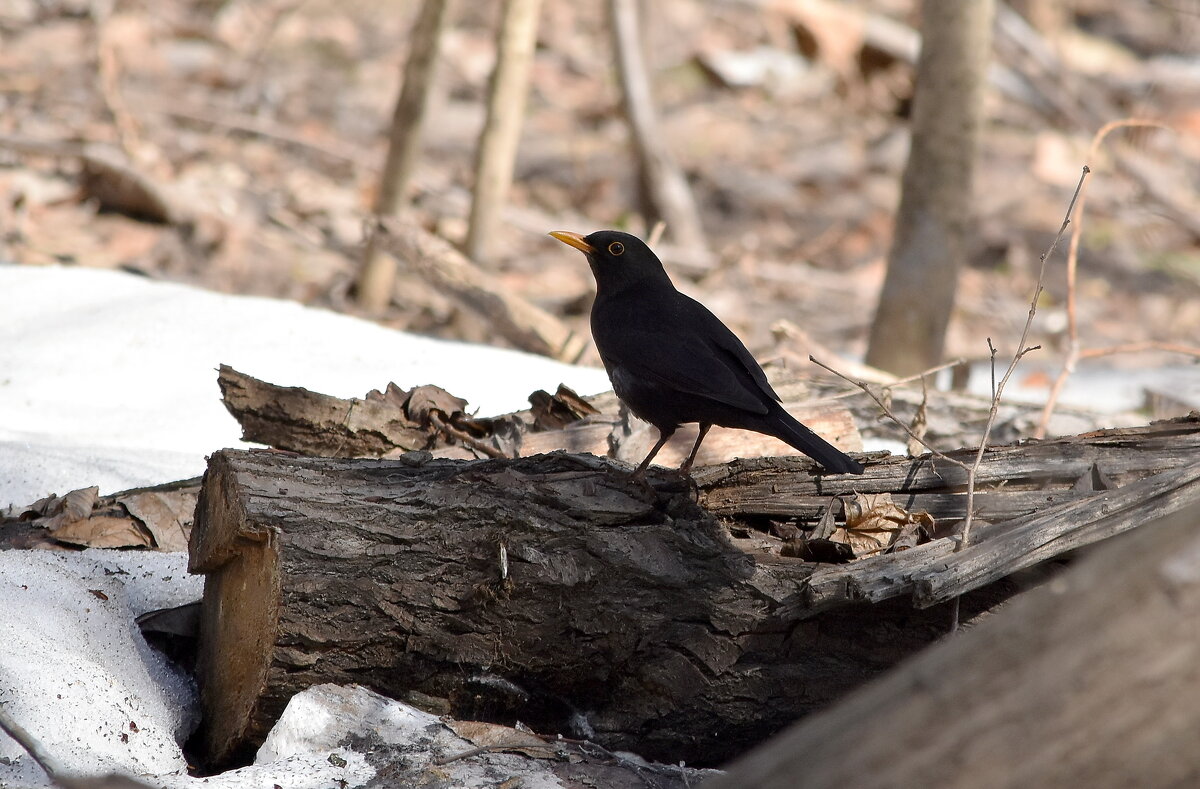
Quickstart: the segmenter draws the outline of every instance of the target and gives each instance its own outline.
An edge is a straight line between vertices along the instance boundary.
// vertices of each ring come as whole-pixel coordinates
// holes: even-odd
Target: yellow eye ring
[[[623,254],[624,250],[624,246],[621,242],[613,241],[608,247],[609,253],[615,256],[619,256]]]

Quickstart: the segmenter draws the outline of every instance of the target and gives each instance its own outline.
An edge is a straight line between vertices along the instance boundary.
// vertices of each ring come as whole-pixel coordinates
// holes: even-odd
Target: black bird
[[[691,453],[679,469],[687,473],[708,430],[713,424],[761,432],[781,439],[835,473],[863,473],[863,466],[822,439],[784,410],[761,367],[739,339],[702,304],[676,290],[656,255],[639,238],[619,231],[599,231],[586,235],[558,230],[549,235],[585,253],[597,283],[597,294],[591,313],[591,333],[617,395],[634,414],[658,428],[661,438],[633,474],[638,478],[681,423],[699,422],[699,435]]]

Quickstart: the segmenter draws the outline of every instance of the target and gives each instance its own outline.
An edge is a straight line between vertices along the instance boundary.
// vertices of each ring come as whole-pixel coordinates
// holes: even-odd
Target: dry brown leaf
[[[846,516],[846,526],[836,529],[830,539],[850,546],[858,558],[893,550],[903,550],[918,543],[922,534],[928,534],[934,528],[934,520],[928,512],[921,511],[910,513],[894,503],[889,493],[874,494],[855,494],[854,498],[845,502]]]
[[[532,733],[492,723],[473,721],[463,721],[447,719],[446,724],[460,737],[467,740],[477,747],[518,752],[534,758],[544,758],[553,754],[548,748],[548,743],[542,738]]]
[[[190,526],[196,500],[196,495],[185,491],[139,492],[119,500],[132,516],[140,522],[153,536],[155,546],[159,551],[175,552],[188,550]]]
[[[543,390],[534,391],[529,397],[534,430],[551,430],[560,429],[586,417],[600,412],[570,388],[560,384],[554,396]]]
[[[430,413],[439,412],[443,420],[451,418],[454,414],[464,412],[468,402],[461,398],[455,397],[445,390],[435,385],[425,385],[414,388],[409,394],[405,407],[406,415],[413,421],[422,425],[428,424]]]
[[[371,390],[365,395],[364,400],[372,402],[377,402],[392,405],[397,411],[402,411],[409,397],[409,393],[396,385],[394,382],[389,382],[383,393],[376,390]]]
[[[153,547],[153,538],[148,530],[132,517],[121,517],[106,515],[76,521],[62,526],[53,533],[54,540],[84,547],[103,548],[125,548],[129,547],[148,548]]]
[[[71,492],[60,498],[55,499],[44,509],[44,513],[47,517],[37,523],[53,533],[70,524],[88,518],[91,514],[98,498],[98,486],[93,486],[88,488],[80,489]]]

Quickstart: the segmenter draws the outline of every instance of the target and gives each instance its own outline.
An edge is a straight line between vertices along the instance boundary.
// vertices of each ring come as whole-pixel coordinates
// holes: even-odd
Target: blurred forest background
[[[486,316],[433,283],[422,267],[400,259],[393,300],[384,312],[362,310],[352,295],[378,194],[392,116],[421,3],[312,0],[141,2],[134,0],[3,0],[0,8],[0,258],[17,263],[115,267],[225,292],[275,296],[373,317],[397,328],[454,339],[505,344]],[[640,29],[660,125],[658,133],[691,186],[711,255],[694,254],[668,231],[661,253],[678,286],[710,305],[762,359],[804,360],[811,341],[851,357],[863,357],[885,270],[906,156],[920,8],[916,0],[657,0],[641,5]],[[1025,0],[997,5],[966,259],[946,343],[946,357],[986,358],[988,336],[1009,355],[1027,315],[1041,254],[1058,229],[1083,165],[1091,165],[1079,256],[1079,333],[1084,348],[1148,342],[1194,344],[1200,334],[1200,2],[1193,0]],[[585,338],[592,277],[581,257],[545,234],[613,227],[648,236],[604,4],[543,0],[511,190],[497,226],[479,241],[475,261],[509,292],[543,308]],[[496,53],[502,3],[449,2],[414,174],[399,202],[406,217],[461,249],[467,239],[475,160]],[[1066,329],[1064,246],[1051,262],[1031,341],[1061,352]],[[1181,356],[1147,351],[1105,358],[1104,364],[1155,364]],[[1157,126],[1116,129],[1089,154],[1097,130],[1124,118],[1152,119]],[[598,362],[589,344],[580,360]]]

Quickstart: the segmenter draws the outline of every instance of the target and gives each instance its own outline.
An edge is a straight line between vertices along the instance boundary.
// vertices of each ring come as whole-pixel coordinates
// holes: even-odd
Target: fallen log
[[[712,763],[732,756],[805,712],[820,708],[873,674],[937,638],[945,629],[945,611],[913,612],[908,604],[845,612],[835,620],[796,628],[804,581],[816,566],[758,550],[759,538],[732,539],[725,526],[696,505],[689,484],[667,475],[644,489],[600,459],[559,454],[522,459],[465,462],[417,457],[390,460],[311,459],[280,453],[225,450],[212,455],[197,509],[189,568],[206,575],[198,667],[204,712],[200,749],[214,765],[234,759],[256,746],[293,694],[316,683],[355,683],[454,717],[522,723],[670,762]],[[963,606],[982,610],[996,601],[990,591]]]
[[[198,505],[191,545],[191,570],[206,575],[199,672],[204,712],[202,751],[216,764],[234,758],[260,741],[291,695],[313,684],[354,682],[456,717],[525,722],[546,733],[558,732],[662,760],[711,764],[732,756],[800,716],[816,710],[945,633],[944,610],[914,610],[908,598],[949,567],[966,613],[987,609],[1012,591],[1011,583],[985,585],[995,573],[961,571],[984,555],[1005,573],[1022,564],[1019,554],[958,552],[949,538],[846,565],[819,565],[780,555],[780,541],[728,518],[724,524],[697,503],[691,485],[664,473],[642,488],[601,458],[557,454],[515,460],[449,461],[416,454],[392,460],[325,459],[225,450],[212,456]],[[1173,492],[1145,503],[1161,513],[1200,499],[1195,447],[1200,419],[1079,437],[1073,453],[1067,440],[988,452],[988,461],[1015,473],[1022,450],[1036,458],[1047,444],[1068,461],[1050,464],[1064,486],[1078,470],[1089,483],[1118,480],[1124,488],[1069,492],[1065,499],[1078,539],[1062,539],[1073,530],[1061,528],[1036,553],[1038,560],[1137,525],[1135,495],[1114,509],[1118,493]],[[812,477],[797,459],[755,460],[697,472],[702,502],[735,488],[739,474],[784,494],[793,486],[818,493],[931,490],[940,478],[947,501],[960,480],[923,459],[874,463],[862,478]],[[1004,543],[1005,521],[978,528],[980,551]],[[1031,523],[1025,514],[1011,531],[1026,541]],[[982,480],[997,480],[998,468],[980,471]],[[757,505],[744,511],[750,520],[762,518]]]

